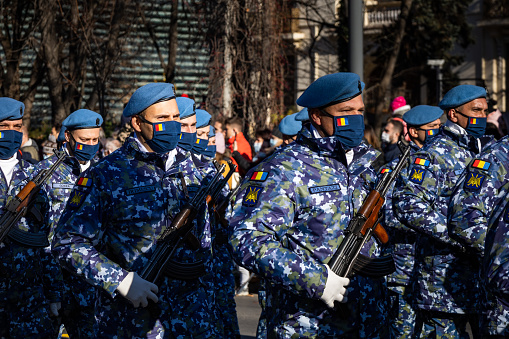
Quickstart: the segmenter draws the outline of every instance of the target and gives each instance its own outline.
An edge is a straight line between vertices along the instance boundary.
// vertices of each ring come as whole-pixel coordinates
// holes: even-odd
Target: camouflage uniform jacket
[[[155,241],[170,224],[172,219],[184,205],[187,198],[183,193],[182,177],[182,156],[178,153],[176,162],[169,170],[165,169],[167,155],[141,152],[136,141],[131,136],[119,150],[104,158],[82,175],[72,193],[64,213],[60,220],[53,242],[53,251],[63,266],[75,273],[82,276],[91,283],[102,288],[112,296],[116,295],[115,289],[130,271],[141,272],[147,263],[156,247]],[[208,224],[201,222],[193,231],[203,245],[196,251],[187,251],[185,245],[179,248],[175,256],[176,261],[185,257],[185,261],[197,261],[210,255],[210,230],[204,229]],[[194,171],[186,172],[186,185],[189,190],[199,185]],[[163,282],[160,286],[159,295],[170,292],[160,288],[168,283]]]
[[[52,325],[49,316],[49,307],[48,302],[57,302],[62,300],[61,289],[61,283],[55,281],[54,271],[59,266],[51,255],[47,255],[42,248],[29,248],[18,244],[7,237],[0,245],[0,337],[6,336],[21,337],[46,337],[53,333]],[[13,195],[27,184],[34,172],[32,165],[22,159],[18,151],[17,156],[19,161],[13,171],[11,182],[7,183],[2,171],[0,175],[0,208],[7,204],[6,197]],[[27,232],[49,232],[45,225],[33,223],[24,218],[16,227]]]
[[[485,252],[482,269],[483,283],[487,293],[487,299],[484,305],[481,326],[481,333],[483,336],[490,335],[496,335],[504,337],[509,337],[509,238],[509,195],[507,191],[504,195],[500,197],[500,203],[494,207],[492,215],[489,221],[489,230],[486,237]]]
[[[468,249],[473,250],[479,255],[483,255],[487,228],[491,213],[497,207],[509,189],[509,137],[508,135],[486,149],[471,162],[461,179],[451,201],[449,219],[449,228],[452,232],[451,236],[455,238]]]
[[[413,274],[415,251],[416,232],[399,221],[396,217],[393,209],[392,198],[394,188],[394,184],[387,193],[385,203],[385,227],[389,237],[390,246],[383,248],[385,253],[389,248],[392,252],[395,263],[396,271],[385,278],[388,284],[408,286]],[[408,177],[408,168],[413,155],[419,148],[414,142],[410,142],[411,149],[408,164],[400,171],[400,177]],[[380,172],[380,176],[388,170],[392,171],[399,161],[399,157],[388,164],[382,167]]]
[[[345,229],[376,180],[376,174],[371,165],[379,153],[364,143],[353,149],[354,155],[352,162],[347,166],[344,152],[339,141],[332,137],[315,139],[305,125],[299,134],[297,141],[271,156],[249,172],[236,198],[230,223],[234,229],[230,241],[234,249],[233,258],[241,265],[261,276],[273,286],[267,292],[268,304],[267,311],[268,331],[279,336],[295,334],[302,336],[321,336],[350,334],[371,337],[385,324],[385,300],[383,296],[383,279],[370,279],[357,275],[353,276],[350,285],[347,306],[349,319],[340,318],[319,299],[323,292],[327,278],[327,270],[325,266],[343,239]],[[374,239],[370,239],[360,252],[366,256],[375,257],[380,254],[380,249]]]
[[[442,128],[432,143],[427,144],[414,154],[407,179],[399,177],[393,196],[393,204],[396,215],[401,222],[420,233],[416,246],[416,266],[418,290],[417,305],[421,309],[451,313],[467,313],[476,312],[478,299],[478,270],[476,265],[472,266],[472,259],[464,255],[464,249],[457,241],[450,237],[447,227],[448,206],[457,181],[473,157],[479,152],[477,139],[465,134],[458,134],[447,125]]]

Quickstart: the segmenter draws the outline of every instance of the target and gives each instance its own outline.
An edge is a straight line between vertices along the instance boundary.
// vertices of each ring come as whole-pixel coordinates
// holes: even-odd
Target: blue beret
[[[5,120],[17,120],[23,117],[25,107],[23,103],[14,99],[6,97],[0,97],[0,121]]]
[[[364,84],[356,73],[334,73],[319,78],[311,84],[297,100],[297,104],[300,106],[310,108],[319,108],[350,100],[361,94],[364,88]]]
[[[79,109],[72,113],[62,122],[62,126],[69,130],[81,129],[92,128],[96,128],[101,126],[103,122],[103,119],[101,115],[93,111],[86,109]]]
[[[180,119],[185,119],[192,116],[197,113],[196,112],[195,103],[192,99],[185,97],[177,97],[176,99],[180,115]]]
[[[199,128],[208,126],[210,124],[211,116],[207,111],[200,109],[196,109],[196,115],[197,123],[196,128]]]
[[[64,142],[65,140],[65,135],[66,127],[62,126],[58,136],[57,138],[57,142]]]
[[[423,105],[419,105],[414,107],[402,115],[402,119],[409,125],[415,126],[419,126],[427,124],[434,121],[442,116],[443,110],[438,107],[434,106]]]
[[[210,126],[209,135],[208,134],[209,138],[216,136],[215,135],[215,128],[212,126]]]
[[[307,108],[304,108],[296,114],[295,120],[300,121],[305,121],[309,120],[309,113]]]
[[[486,98],[486,90],[482,87],[471,85],[460,85],[453,88],[446,93],[441,101],[438,106],[444,110],[458,107],[475,99],[480,98]]]
[[[302,123],[301,121],[297,121],[296,118],[299,113],[295,113],[288,116],[284,117],[281,121],[279,125],[279,130],[285,135],[292,136],[297,135],[297,134],[302,128]]]
[[[174,87],[171,83],[150,83],[137,89],[131,97],[128,103],[123,111],[123,116],[127,118],[131,117],[143,111],[155,103],[175,98]]]

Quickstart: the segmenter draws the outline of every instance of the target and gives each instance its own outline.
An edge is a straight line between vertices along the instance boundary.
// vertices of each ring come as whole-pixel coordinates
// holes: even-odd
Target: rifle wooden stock
[[[373,227],[373,234],[381,243],[385,244],[389,241],[388,235],[384,228],[377,222],[380,214],[380,212],[383,207],[385,200],[377,190],[371,191],[358,213],[366,218],[366,221],[363,226],[360,232],[364,237],[369,229]]]

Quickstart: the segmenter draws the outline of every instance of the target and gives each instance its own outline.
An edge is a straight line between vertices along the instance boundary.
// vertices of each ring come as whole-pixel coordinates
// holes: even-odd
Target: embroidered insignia
[[[78,208],[82,204],[85,193],[77,190],[74,190],[71,195],[69,199],[69,206],[76,208]]]
[[[470,174],[469,172],[465,181],[465,188],[468,189],[475,190],[479,190],[482,186],[482,184],[485,178],[485,175],[480,173],[470,172]]]
[[[257,203],[259,199],[260,193],[262,191],[263,187],[255,186],[249,186],[246,191],[246,193],[243,199],[243,205],[247,207],[254,207]]]
[[[77,185],[79,186],[86,187],[90,187],[92,184],[92,180],[90,178],[82,177],[78,179]]]
[[[319,186],[311,187],[310,186],[309,191],[311,194],[327,192],[336,191],[341,189],[339,185],[338,184],[335,184],[331,185]]]
[[[144,186],[134,187],[126,190],[127,195],[132,195],[149,192],[152,192],[156,190],[156,186],[152,185],[146,185],[148,186]]]
[[[393,171],[392,170],[387,168],[383,168],[380,173],[381,174],[389,173]]]
[[[425,176],[425,170],[417,168],[412,168],[412,172],[411,172],[409,180],[415,183],[420,184],[421,184]]]
[[[421,165],[427,167],[431,164],[430,163],[428,160],[420,158],[416,158],[414,162],[414,164]]]
[[[488,162],[477,159],[472,163],[472,167],[481,169],[488,170],[491,164]]]
[[[266,180],[268,176],[268,172],[260,172],[256,171],[258,172],[254,172],[250,179],[252,181],[264,181]]]

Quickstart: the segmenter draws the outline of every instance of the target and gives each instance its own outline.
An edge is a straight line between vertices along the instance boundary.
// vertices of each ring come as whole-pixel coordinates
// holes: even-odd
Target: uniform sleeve
[[[236,198],[230,222],[233,232],[230,241],[233,248],[234,259],[242,266],[262,276],[266,279],[295,293],[300,293],[312,298],[318,298],[322,295],[327,277],[326,266],[311,258],[304,258],[287,246],[285,234],[292,225],[295,214],[294,187],[277,168],[272,168],[265,182],[248,181],[244,183]]]
[[[440,242],[454,246],[456,248],[461,249],[458,243],[450,238],[447,228],[447,212],[439,203],[438,198],[441,194],[441,190],[446,178],[442,172],[438,164],[430,163],[427,156],[421,155],[413,158],[418,159],[425,165],[420,165],[412,164],[409,168],[408,177],[399,176],[393,194],[393,205],[396,216],[402,223],[418,232],[433,238]]]
[[[87,182],[82,186],[76,185],[70,196],[62,216],[59,221],[52,244],[52,250],[62,266],[73,273],[84,278],[90,283],[107,291],[110,295],[115,296],[115,290],[128,273],[112,260],[93,247],[101,242],[101,237],[108,224],[107,216],[111,213],[111,205],[108,193],[110,192],[107,179],[96,168],[92,168],[88,173],[82,176]],[[86,185],[91,182],[90,186]]]
[[[474,159],[462,177],[456,188],[449,207],[450,212],[449,217],[449,229],[451,236],[459,241],[467,248],[479,253],[483,254],[488,223],[491,213],[498,204],[499,200],[499,193],[504,183],[509,182],[509,177],[507,171],[501,162],[493,157],[488,157],[483,165],[489,164],[489,169],[486,171],[471,166],[478,159]]]

